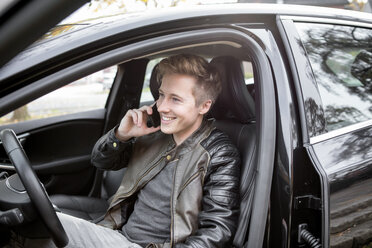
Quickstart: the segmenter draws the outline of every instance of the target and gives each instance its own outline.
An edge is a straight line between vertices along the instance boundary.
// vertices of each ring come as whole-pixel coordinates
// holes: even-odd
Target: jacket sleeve
[[[115,127],[100,138],[96,143],[93,149],[91,157],[91,163],[96,167],[100,169],[111,170],[117,170],[127,166],[131,155],[133,144],[134,139],[131,139],[125,142],[118,140],[115,135],[115,131],[117,127]]]
[[[202,206],[202,210],[198,217],[198,229],[193,235],[188,237],[184,243],[175,245],[176,248],[205,248],[230,247],[237,228],[237,223],[239,212],[240,158],[238,151],[230,142],[216,148],[212,148],[210,162],[205,179],[203,191]]]

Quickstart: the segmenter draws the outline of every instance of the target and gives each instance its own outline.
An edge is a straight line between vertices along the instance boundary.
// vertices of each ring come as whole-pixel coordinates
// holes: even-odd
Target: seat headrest
[[[159,64],[155,65],[152,71],[149,84],[151,93],[154,98],[155,102],[159,97],[159,90],[160,84],[158,83],[157,76],[157,71],[158,65]]]
[[[229,56],[221,56],[213,59],[210,63],[213,66],[217,68],[221,78],[222,90],[216,102],[209,113],[210,116],[216,119],[233,119],[238,121],[241,123],[247,123],[253,121],[255,117],[255,103],[252,97],[249,93],[246,86],[243,72],[241,62],[233,57]]]

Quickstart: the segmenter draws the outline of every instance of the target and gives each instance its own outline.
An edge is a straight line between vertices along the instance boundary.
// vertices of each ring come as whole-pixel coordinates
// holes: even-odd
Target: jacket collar
[[[195,131],[185,140],[179,145],[177,147],[172,135],[168,135],[170,136],[170,140],[167,151],[169,153],[171,153],[175,155],[171,157],[175,157],[177,158],[190,151],[196,147],[199,143],[207,137],[208,137],[211,132],[214,128],[213,124],[214,120],[208,120],[204,118],[199,128]]]

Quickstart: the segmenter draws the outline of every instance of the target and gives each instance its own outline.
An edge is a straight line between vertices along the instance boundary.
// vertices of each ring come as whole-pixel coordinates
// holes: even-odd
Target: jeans
[[[109,248],[114,248],[118,247],[125,248],[142,248],[138,244],[132,243],[123,235],[119,231],[100,226],[85,220],[64,214],[56,213],[61,222],[66,232],[69,239],[68,248],[95,248],[93,247],[102,248],[102,247]],[[51,239],[33,239],[25,238],[17,234],[13,234],[10,243],[5,247],[44,248],[54,248],[56,247]]]

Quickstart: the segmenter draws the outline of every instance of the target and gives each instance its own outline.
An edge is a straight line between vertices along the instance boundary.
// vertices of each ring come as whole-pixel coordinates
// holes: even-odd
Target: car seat
[[[234,247],[243,247],[248,235],[248,229],[253,198],[254,186],[254,182],[256,171],[255,157],[256,143],[255,105],[255,103],[247,89],[245,83],[244,76],[240,61],[233,57],[229,56],[223,56],[212,59],[210,63],[218,69],[221,78],[222,86],[222,91],[216,102],[208,115],[216,119],[216,127],[225,132],[232,140],[237,147],[241,155],[240,202],[240,213],[238,227],[234,237]]]

